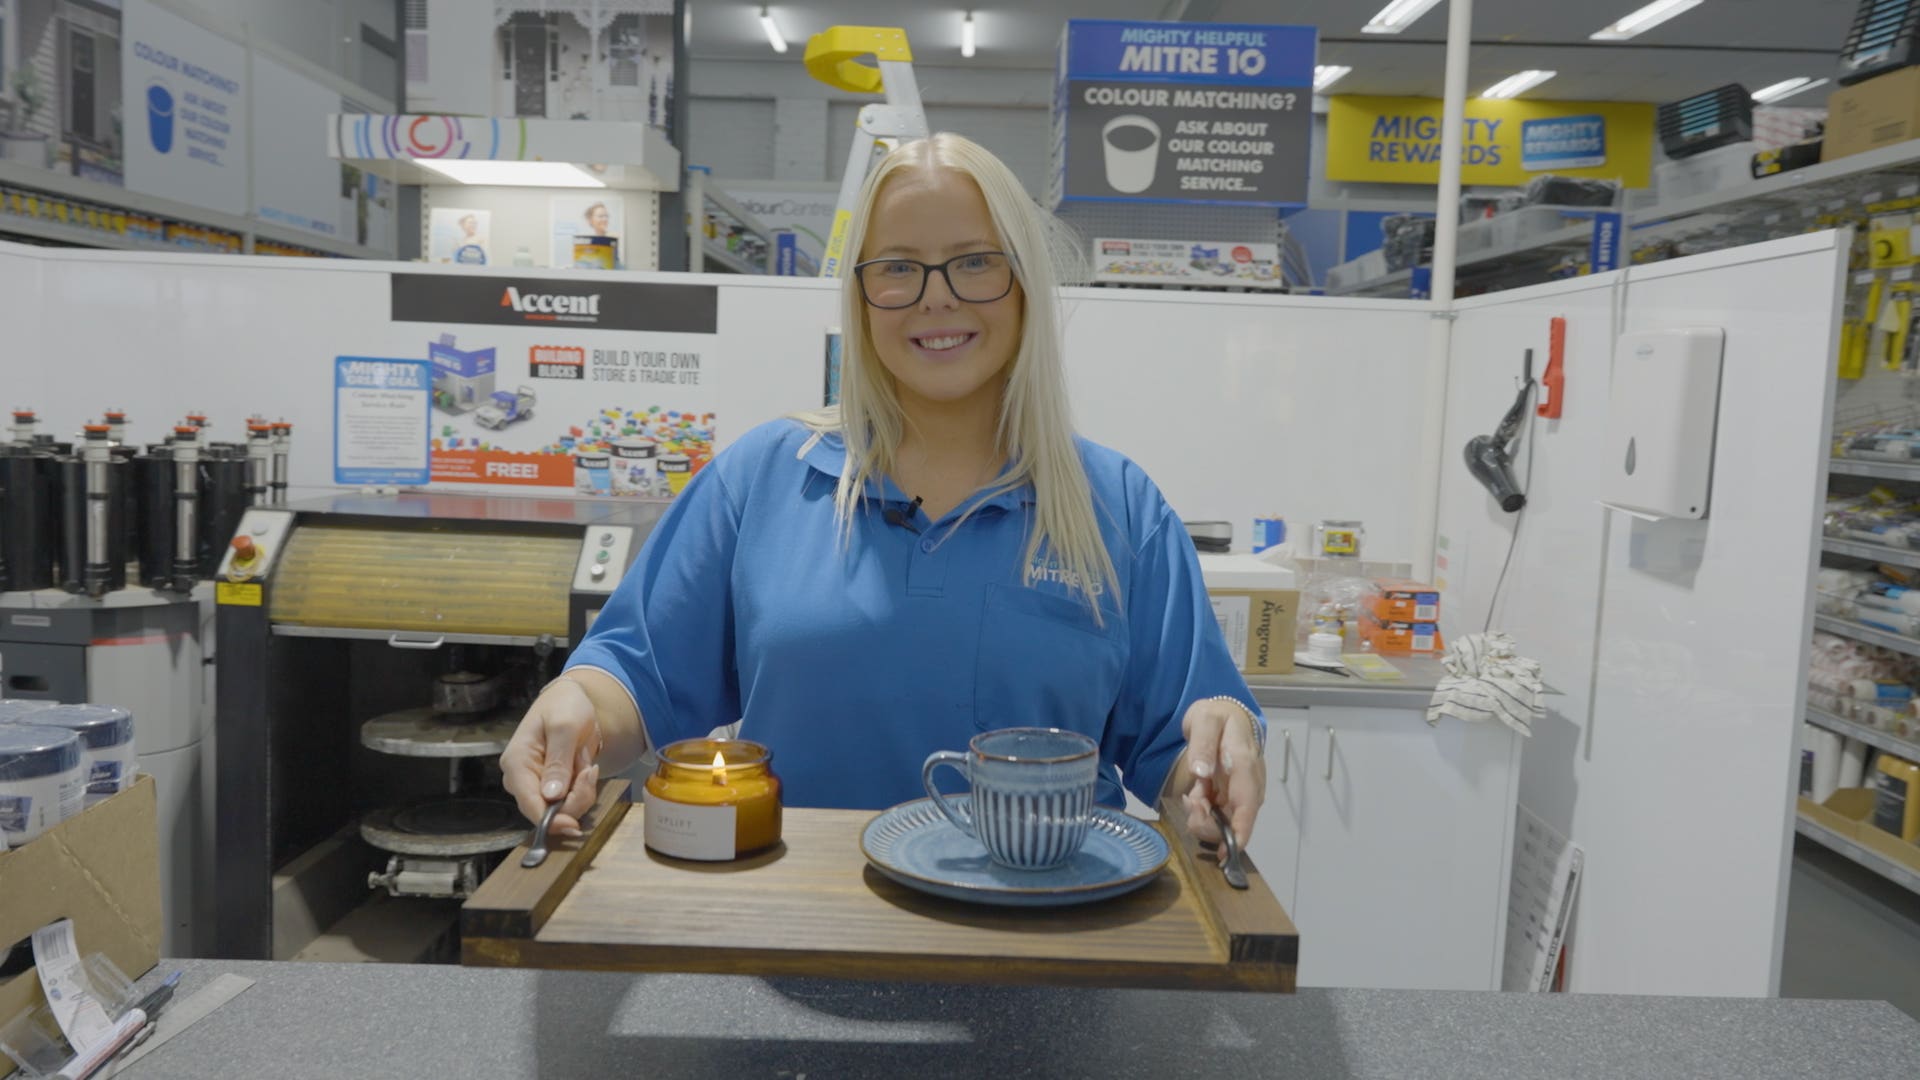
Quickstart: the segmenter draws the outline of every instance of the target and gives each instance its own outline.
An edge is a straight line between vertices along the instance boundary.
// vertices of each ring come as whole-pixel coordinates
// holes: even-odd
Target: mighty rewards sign
[[[1521,186],[1544,174],[1622,181],[1626,187],[1645,187],[1650,181],[1656,110],[1653,104],[1474,99],[1466,102],[1461,180],[1467,184]],[[1329,98],[1326,174],[1331,181],[1424,184],[1438,183],[1443,103],[1437,99],[1351,96]]]

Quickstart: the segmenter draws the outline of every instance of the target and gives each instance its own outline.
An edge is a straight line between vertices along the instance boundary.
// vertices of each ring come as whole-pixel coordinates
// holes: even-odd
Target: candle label
[[[644,801],[645,819],[644,840],[647,847],[670,857],[707,861],[730,860],[736,856],[736,808],[732,806],[700,806],[649,798]]]

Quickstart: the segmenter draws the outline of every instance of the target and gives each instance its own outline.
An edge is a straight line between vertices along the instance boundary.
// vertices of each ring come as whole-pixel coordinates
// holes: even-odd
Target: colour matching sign
[[[1465,108],[1462,183],[1520,187],[1545,174],[1622,181],[1626,187],[1646,187],[1650,181],[1656,117],[1655,105],[1637,103],[1470,99]],[[1439,99],[1351,96],[1329,98],[1327,125],[1327,179],[1340,182],[1381,182],[1431,185],[1438,183],[1443,105]]]
[[[1203,203],[1261,206],[1303,205],[1307,198],[1312,117],[1312,84],[1318,32],[1311,27],[1070,19],[1063,35],[1056,69],[1050,204],[1079,200]]]

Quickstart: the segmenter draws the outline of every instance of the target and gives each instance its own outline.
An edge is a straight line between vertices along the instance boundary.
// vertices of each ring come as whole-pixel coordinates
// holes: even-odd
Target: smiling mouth
[[[978,335],[974,333],[967,332],[910,338],[914,344],[925,351],[936,353],[949,352],[968,344]]]

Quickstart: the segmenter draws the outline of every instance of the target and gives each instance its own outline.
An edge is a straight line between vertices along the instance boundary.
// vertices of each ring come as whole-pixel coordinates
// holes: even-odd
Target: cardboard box
[[[1383,655],[1406,655],[1435,653],[1444,649],[1444,642],[1437,624],[1421,622],[1383,621],[1364,614],[1360,623],[1361,641],[1374,652]]]
[[[65,917],[73,919],[77,946],[83,954],[103,953],[130,979],[137,979],[158,964],[162,925],[159,878],[155,786],[152,776],[141,776],[131,787],[96,804],[18,848],[0,854],[0,949],[29,938],[36,929]],[[0,983],[0,1024],[45,1003],[36,972],[30,970]]]
[[[1839,88],[1830,95],[1828,103],[1829,114],[1821,161],[1831,161],[1920,137],[1920,67],[1909,67],[1850,86]]]
[[[1219,623],[1229,651],[1243,675],[1276,675],[1292,673],[1294,666],[1299,591],[1292,589],[1246,589],[1209,587],[1209,592],[1215,616]]]
[[[1380,578],[1373,582],[1374,590],[1363,598],[1362,605],[1364,610],[1379,622],[1434,623],[1438,621],[1440,609],[1440,591],[1432,585],[1401,578]]]
[[[1840,788],[1822,805],[1802,795],[1798,800],[1798,809],[1806,817],[1878,854],[1920,873],[1920,845],[1909,843],[1875,826],[1872,822],[1876,793],[1872,788]]]

